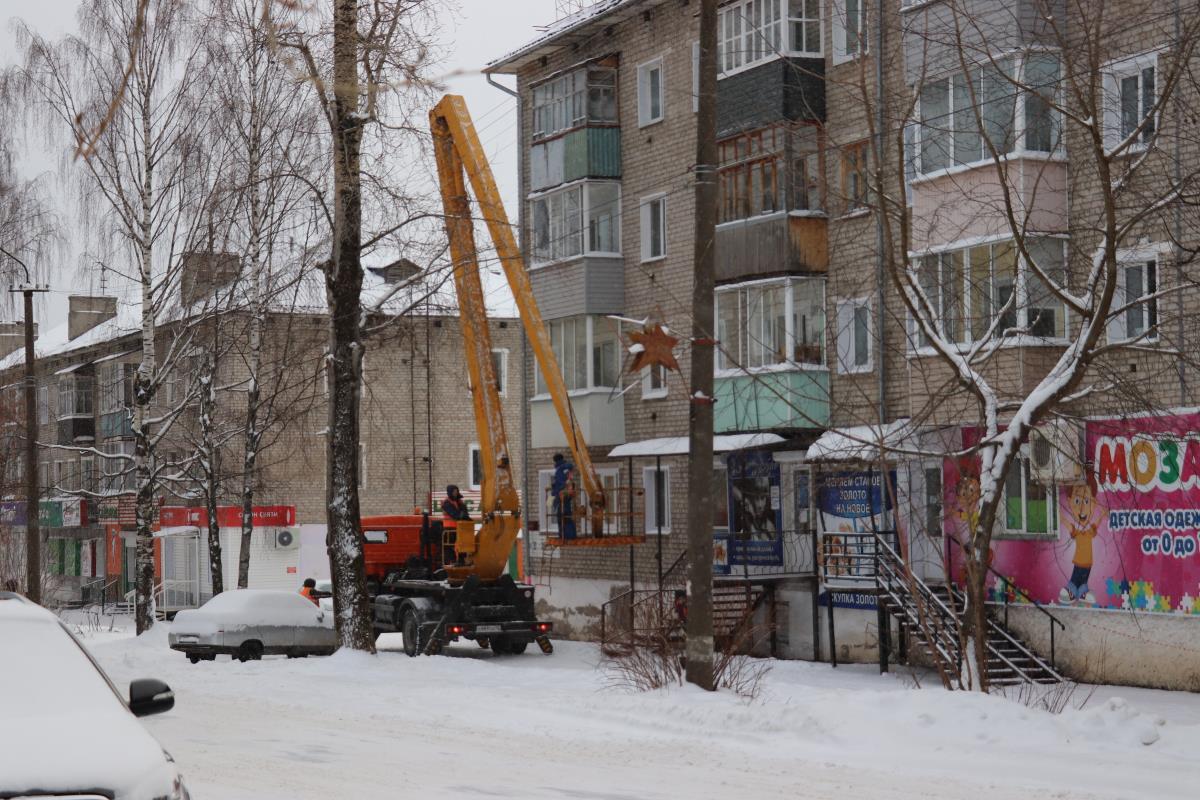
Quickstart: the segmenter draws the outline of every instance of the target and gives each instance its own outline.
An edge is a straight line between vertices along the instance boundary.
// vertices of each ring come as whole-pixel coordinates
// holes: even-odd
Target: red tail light
[[[449,627],[449,632],[453,635],[461,635],[464,631],[464,627],[460,625],[454,625]]]
[[[552,627],[552,624],[547,622],[540,622],[542,623],[537,623],[534,627],[535,630],[540,633],[545,633],[550,631]]]

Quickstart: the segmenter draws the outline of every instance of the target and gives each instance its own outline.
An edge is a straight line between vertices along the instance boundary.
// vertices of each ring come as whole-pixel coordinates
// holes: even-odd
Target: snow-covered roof
[[[586,29],[603,18],[605,23],[611,24],[635,12],[638,7],[655,4],[662,0],[594,0],[591,4],[546,26],[538,37],[523,46],[488,63],[484,72],[512,74],[531,61],[556,50],[565,43],[558,40],[588,33]]]
[[[609,456],[615,458],[657,456],[683,455],[689,452],[689,437],[662,437],[622,444],[610,451]],[[784,442],[781,436],[769,433],[750,433],[746,434],[713,435],[713,452],[723,452],[755,448]]]
[[[866,425],[826,430],[807,450],[806,459],[810,461],[840,462],[845,461],[878,461],[881,444],[885,450],[900,447],[916,433],[911,427],[909,419],[902,419],[881,425]]]
[[[39,329],[35,345],[35,358],[42,359],[81,351],[138,334],[141,328],[140,301],[118,298],[114,317],[71,339],[66,320],[45,330]],[[268,308],[272,313],[325,314],[327,310],[324,276],[320,270],[311,267],[277,271],[270,279],[271,286],[265,289]],[[381,313],[403,313],[414,299],[421,296],[423,288],[419,282],[410,288],[400,288],[369,269],[364,271],[361,299],[365,310],[374,309]],[[249,308],[250,296],[245,280],[235,282],[219,291],[215,301],[211,298],[182,308],[177,302],[169,303],[156,321],[159,326],[211,313],[215,302],[222,311],[237,311]],[[24,363],[24,351],[20,348],[0,359],[0,372],[16,368]],[[105,355],[107,360],[136,352],[126,347],[122,353]],[[68,367],[69,371],[93,360],[86,358]]]

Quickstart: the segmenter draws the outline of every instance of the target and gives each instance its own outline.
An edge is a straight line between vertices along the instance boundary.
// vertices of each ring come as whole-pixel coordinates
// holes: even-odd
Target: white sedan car
[[[214,597],[198,609],[179,611],[175,618],[168,637],[170,648],[183,652],[193,664],[201,660],[214,660],[217,654],[227,653],[241,661],[258,660],[265,654],[285,654],[291,657],[332,654],[337,646],[332,616],[298,593],[286,591],[242,589],[226,591]]]
[[[166,683],[148,679],[133,681],[127,703],[94,660],[53,614],[12,592],[0,592],[0,727],[0,798],[109,798],[113,800],[186,800],[189,796],[173,760],[135,718],[167,711],[174,706],[174,695]]]

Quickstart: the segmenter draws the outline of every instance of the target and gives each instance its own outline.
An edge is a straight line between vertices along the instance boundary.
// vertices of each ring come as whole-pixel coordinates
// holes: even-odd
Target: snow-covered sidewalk
[[[1083,710],[1053,716],[998,697],[916,688],[900,675],[880,676],[873,667],[776,662],[762,697],[753,703],[683,687],[644,695],[609,689],[595,646],[559,641],[556,654],[496,658],[470,644],[451,647],[446,656],[410,659],[393,649],[374,657],[347,653],[303,660],[271,659],[243,664],[223,658],[194,665],[167,648],[165,624],[143,638],[105,632],[88,634],[84,641],[120,686],[137,677],[164,678],[178,695],[174,711],[144,722],[176,758],[197,800],[283,799],[290,800],[399,796],[640,800],[655,798],[829,798],[1194,797],[1200,749],[1200,695],[1102,687]],[[384,647],[397,647],[400,640],[384,637]]]

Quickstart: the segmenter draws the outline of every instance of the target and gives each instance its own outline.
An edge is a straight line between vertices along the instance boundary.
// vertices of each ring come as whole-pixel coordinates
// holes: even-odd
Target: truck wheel
[[[526,646],[526,642],[521,642],[513,641],[507,638],[493,638],[491,641],[491,649],[495,655],[518,655],[524,652]]]
[[[188,659],[192,664],[196,664],[201,660],[201,656],[198,654],[189,654]]]
[[[529,642],[523,641],[510,641],[508,647],[509,654],[514,655],[520,655],[524,653]]]
[[[412,657],[419,655],[421,651],[419,627],[417,622],[416,615],[411,609],[404,611],[401,628],[402,630],[404,651],[407,656]]]

